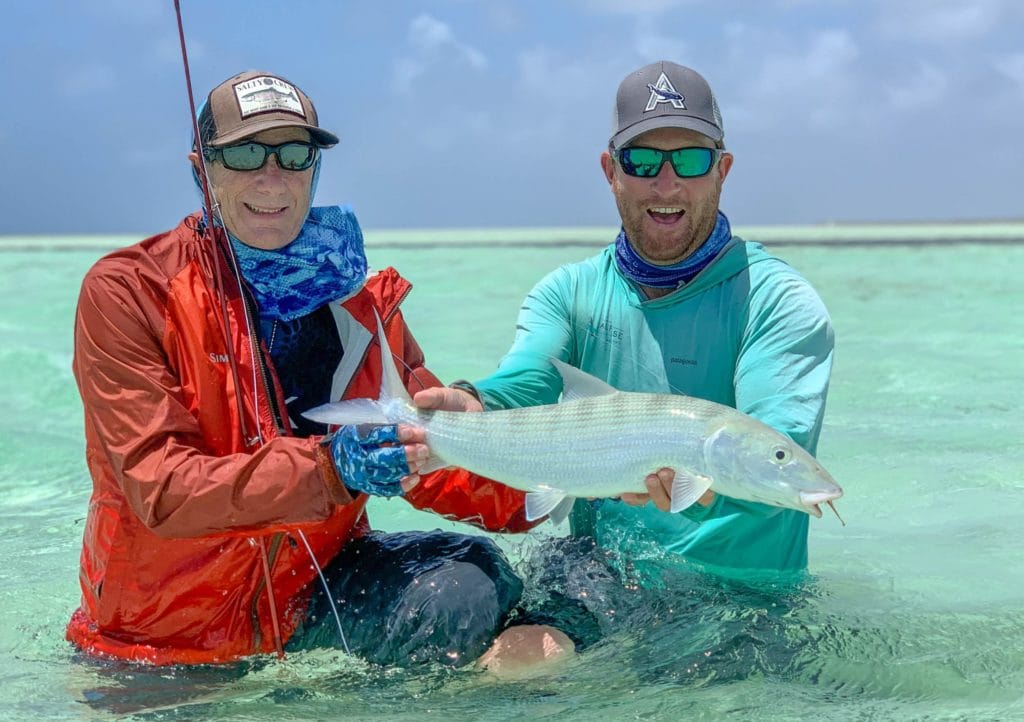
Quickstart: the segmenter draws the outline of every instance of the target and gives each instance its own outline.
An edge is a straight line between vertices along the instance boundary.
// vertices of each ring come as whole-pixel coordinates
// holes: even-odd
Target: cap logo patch
[[[679,110],[686,110],[683,96],[677,92],[665,73],[662,71],[656,83],[652,84],[648,83],[648,87],[651,91],[649,99],[644,111],[647,112],[654,110],[660,103],[671,103],[673,107]]]
[[[281,111],[293,113],[305,118],[306,116],[297,92],[293,86],[281,79],[269,76],[259,76],[233,86],[242,119],[259,113]]]

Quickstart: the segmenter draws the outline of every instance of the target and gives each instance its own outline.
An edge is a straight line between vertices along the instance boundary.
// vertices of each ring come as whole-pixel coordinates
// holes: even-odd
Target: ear
[[[611,185],[613,182],[615,171],[615,161],[612,157],[609,151],[606,150],[601,154],[600,159],[601,166],[607,181]]]
[[[725,152],[720,158],[718,166],[719,182],[723,182],[731,169],[733,163],[734,157],[731,153]]]
[[[188,158],[191,163],[198,173],[200,169],[199,156],[197,152],[193,150],[188,154]]]

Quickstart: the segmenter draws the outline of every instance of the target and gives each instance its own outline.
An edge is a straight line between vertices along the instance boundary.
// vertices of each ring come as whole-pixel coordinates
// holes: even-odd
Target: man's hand
[[[483,406],[473,395],[466,391],[447,387],[434,387],[417,392],[413,398],[414,405],[420,409],[461,412],[483,412]]]
[[[386,497],[400,495],[411,490],[420,481],[419,472],[429,455],[429,450],[425,443],[425,430],[403,425],[379,426],[341,426],[329,440],[331,454],[343,483],[353,491]]]
[[[648,493],[623,493],[620,498],[626,503],[635,506],[642,506],[651,500],[659,510],[669,512],[671,505],[671,488],[675,473],[673,469],[663,467],[655,473],[648,475],[645,479],[645,483]],[[703,506],[708,506],[713,502],[715,495],[714,491],[708,490],[695,502]]]

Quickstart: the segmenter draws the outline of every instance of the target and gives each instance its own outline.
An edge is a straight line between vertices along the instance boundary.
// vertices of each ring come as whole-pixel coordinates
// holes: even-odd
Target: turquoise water
[[[100,253],[88,244],[52,243],[69,251],[40,251],[39,239],[0,254],[0,394],[6,411],[0,417],[0,684],[4,692],[4,719],[280,720],[591,719],[1024,719],[1024,566],[1020,549],[1024,499],[1024,411],[1024,297],[1022,245],[783,246],[776,250],[815,283],[832,314],[837,336],[836,365],[819,457],[848,492],[839,505],[846,527],[833,518],[811,519],[811,579],[799,590],[729,587],[671,572],[658,590],[621,588],[607,602],[621,619],[607,638],[562,669],[530,680],[504,683],[473,671],[373,669],[329,650],[258,662],[243,670],[140,670],[102,668],[76,659],[63,638],[64,624],[78,600],[77,559],[90,486],[83,458],[81,409],[70,371],[73,309],[81,276]],[[583,243],[561,247],[517,245],[513,234],[491,247],[439,242],[370,244],[371,263],[397,265],[416,285],[404,309],[433,369],[446,380],[487,374],[511,341],[516,309],[531,284],[550,269],[594,252]],[[370,517],[379,529],[456,528],[453,524],[392,501],[373,503]],[[538,540],[533,536],[499,539],[515,560],[526,559]],[[543,528],[540,535],[564,534],[564,528]]]

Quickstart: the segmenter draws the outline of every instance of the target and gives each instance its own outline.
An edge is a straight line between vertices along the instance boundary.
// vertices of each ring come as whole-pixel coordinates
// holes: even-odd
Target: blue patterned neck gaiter
[[[732,237],[729,221],[723,212],[718,211],[716,225],[706,241],[694,253],[673,265],[653,265],[640,257],[629,242],[623,228],[616,239],[616,264],[620,272],[627,278],[643,286],[659,288],[676,288],[696,277],[718,254]]]
[[[362,286],[366,279],[367,265],[361,229],[350,207],[312,207],[296,239],[286,246],[275,250],[265,250],[251,247],[230,235],[231,241],[243,277],[248,283],[259,306],[261,321],[290,321],[308,314],[332,300],[344,298]]]

